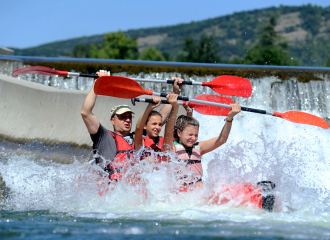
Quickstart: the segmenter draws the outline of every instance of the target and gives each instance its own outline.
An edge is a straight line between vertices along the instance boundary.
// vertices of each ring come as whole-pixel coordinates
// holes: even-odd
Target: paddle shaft
[[[58,71],[56,71],[60,73],[60,75],[64,75],[74,77],[72,76],[79,77],[79,76],[81,77],[98,78],[99,76],[95,74],[89,74],[74,72]],[[132,78],[130,79],[132,79],[139,82],[148,82],[161,83],[174,84],[175,81],[173,80],[166,80],[150,79]],[[204,83],[200,82],[184,81],[183,80],[182,84],[187,85],[201,85]]]
[[[161,83],[174,84],[175,81],[173,80],[165,80],[149,79],[133,78],[132,79],[139,82],[150,82]],[[180,84],[187,85],[201,85],[204,83],[200,82],[184,81]]]
[[[246,97],[250,97],[252,92],[252,86],[250,81],[241,77],[233,76],[222,75],[215,78],[211,82],[188,81],[184,81],[180,84],[189,85],[195,85],[209,87],[214,91],[220,94],[224,95]],[[95,74],[89,74],[76,72],[60,71],[55,70],[47,67],[39,66],[33,66],[15,70],[11,75],[16,76],[23,74],[38,74],[50,76],[55,75],[68,76],[75,77],[79,77],[99,78],[99,76]],[[148,82],[174,84],[176,81],[172,80],[146,79],[134,78],[135,81],[142,82]]]
[[[188,101],[198,103],[207,105],[211,105],[220,107],[227,108],[231,109],[231,106],[227,104],[224,104],[215,102],[207,101],[196,99],[191,99],[187,97],[179,96],[178,95],[178,100]],[[241,107],[241,110],[244,111],[250,112],[275,116],[277,116],[277,114],[273,114],[277,112],[271,112],[263,110],[256,109],[245,107]],[[164,97],[168,96],[166,95],[168,94],[164,93],[153,92],[152,95],[157,96]],[[280,114],[279,112],[278,114]]]
[[[141,102],[156,103],[152,100],[154,99],[140,98],[132,98],[132,102],[134,106],[135,104],[135,102]],[[161,100],[161,103],[164,104],[171,104],[166,100]],[[180,105],[184,105],[186,103],[183,101],[178,101]]]
[[[131,100],[134,106],[135,104],[135,102],[141,102],[156,103],[152,100],[154,99],[140,98],[132,98]],[[186,101],[178,101],[179,105],[185,105],[186,103]],[[171,104],[166,100],[161,100],[161,103],[164,104]],[[207,105],[213,105],[215,104],[210,104],[213,102],[200,100],[198,101],[202,101],[208,103]],[[190,101],[192,100],[191,98]],[[194,99],[197,100],[199,99]]]
[[[56,71],[60,74],[58,75],[63,75],[73,77],[84,77],[93,78],[95,79],[99,77],[97,74],[90,74],[75,72],[58,71]]]

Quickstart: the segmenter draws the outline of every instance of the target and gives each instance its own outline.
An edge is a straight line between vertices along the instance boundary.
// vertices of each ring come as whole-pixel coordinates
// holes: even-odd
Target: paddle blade
[[[196,112],[207,115],[223,116],[227,116],[231,109],[214,106],[202,104],[191,102],[189,102],[189,106],[195,110]],[[213,102],[221,103],[226,104],[230,104],[234,102],[231,98],[223,97],[216,95],[212,95],[204,94],[196,97],[195,99]]]
[[[314,115],[308,113],[296,111],[287,111],[289,112],[282,113],[274,112],[273,115],[274,116],[280,117],[289,121],[302,124],[306,124],[316,126],[323,128],[328,129],[328,123],[323,119]]]
[[[32,67],[28,67],[15,70],[12,74],[12,76],[15,76],[23,74],[32,74],[49,75],[61,75],[55,70],[47,67],[39,66],[30,66]]]
[[[94,90],[95,94],[100,95],[115,97],[129,99],[137,97],[141,95],[152,95],[153,93],[152,91],[146,90],[141,87],[137,82],[131,79],[123,77],[117,76],[102,76],[97,79],[94,86]]]
[[[216,92],[223,95],[236,96],[246,97],[250,97],[252,92],[252,87],[251,82],[247,79],[235,76],[223,75],[218,77],[217,77],[210,82],[203,82],[202,86],[207,86],[211,88]]]

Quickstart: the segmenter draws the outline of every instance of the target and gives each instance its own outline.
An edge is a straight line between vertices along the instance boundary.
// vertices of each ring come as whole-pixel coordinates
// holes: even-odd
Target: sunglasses
[[[124,121],[127,119],[133,120],[132,119],[132,115],[120,116],[122,115],[116,115],[119,120]]]

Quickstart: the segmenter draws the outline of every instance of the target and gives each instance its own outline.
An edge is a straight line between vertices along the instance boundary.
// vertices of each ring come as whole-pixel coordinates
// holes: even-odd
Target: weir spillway
[[[237,98],[233,97],[234,101],[239,101],[243,104],[253,107],[261,107],[268,110],[281,111],[295,110],[304,111],[315,114],[322,117],[327,120],[330,116],[329,101],[330,91],[329,84],[330,68],[312,67],[261,66],[249,65],[211,64],[178,63],[160,62],[136,61],[114,60],[54,58],[22,57],[18,56],[0,56],[0,74],[9,75],[15,70],[23,67],[27,64],[55,67],[56,70],[76,71],[77,70],[90,69],[96,71],[103,68],[111,71],[112,75],[136,78],[147,78],[170,80],[174,77],[180,77],[190,81],[208,82],[217,77],[216,72],[220,75],[231,75],[244,77],[250,80],[253,87],[253,91],[250,98]],[[79,77],[47,76],[31,74],[17,76],[20,79],[24,79],[30,82],[35,82],[61,89],[84,90],[89,90],[93,84],[94,79]],[[191,97],[204,93],[209,94],[216,94],[213,90],[207,87],[199,87],[185,86],[181,95]],[[142,87],[159,92],[169,92],[172,90],[170,85],[153,83],[141,83]],[[119,68],[124,71],[117,72]],[[77,69],[67,69],[73,67]]]
[[[80,109],[86,95],[92,86],[94,79],[81,77],[47,76],[32,74],[21,75],[15,78],[10,77],[14,70],[28,66],[27,64],[55,67],[59,70],[76,71],[76,69],[68,69],[71,65],[79,69],[97,69],[102,67],[110,70],[112,75],[137,78],[171,80],[175,77],[180,77],[190,81],[210,82],[216,77],[216,73],[227,75],[233,75],[245,77],[251,81],[253,91],[250,98],[232,97],[235,102],[239,101],[242,106],[280,112],[295,110],[307,112],[321,117],[330,123],[330,68],[316,68],[269,66],[258,66],[211,64],[174,63],[114,60],[51,58],[45,58],[10,56],[0,56],[1,92],[1,115],[2,123],[0,129],[1,136],[9,139],[30,141],[36,139],[50,144],[61,143],[67,143],[80,146],[84,145],[90,146],[91,142],[80,116]],[[96,105],[95,112],[103,124],[110,128],[108,112],[112,105],[116,105],[119,101],[131,104],[129,100],[125,100],[106,97],[99,97]],[[201,94],[216,94],[211,88],[198,86],[184,86],[181,95],[192,98]],[[172,85],[142,82],[142,87],[158,92],[172,92]],[[141,103],[134,107],[138,117],[146,106]],[[120,67],[124,71],[120,72],[112,71]],[[144,68],[150,72],[138,72]],[[155,72],[151,71],[163,69],[165,71]],[[199,72],[206,75],[195,75]],[[253,117],[260,117],[254,113]],[[266,119],[270,116],[261,116]],[[243,113],[248,115],[253,113]]]

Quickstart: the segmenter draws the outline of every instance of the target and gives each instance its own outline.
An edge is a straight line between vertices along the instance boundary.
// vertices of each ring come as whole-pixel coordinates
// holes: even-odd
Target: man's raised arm
[[[92,88],[86,97],[81,110],[81,114],[84,122],[90,134],[96,134],[98,130],[100,124],[98,119],[93,115],[92,111],[94,107],[96,100],[97,96],[94,92],[94,84]]]
[[[96,100],[97,96],[94,92],[94,86],[97,79],[96,79],[92,88],[86,97],[81,110],[81,114],[84,122],[90,134],[96,134],[99,128],[100,124],[99,120],[93,115],[92,111],[94,107]],[[109,76],[111,72],[107,72],[103,70],[98,71],[100,72],[96,72],[97,75],[102,76]]]

